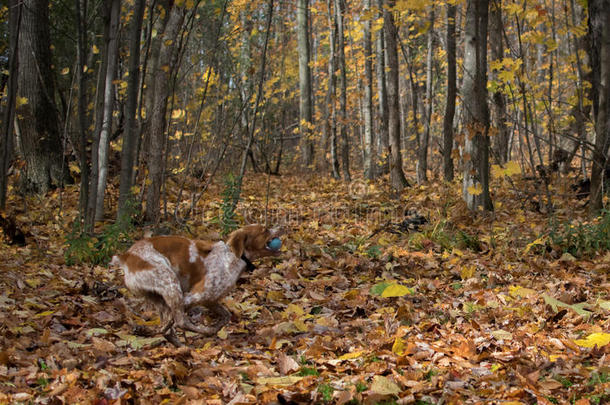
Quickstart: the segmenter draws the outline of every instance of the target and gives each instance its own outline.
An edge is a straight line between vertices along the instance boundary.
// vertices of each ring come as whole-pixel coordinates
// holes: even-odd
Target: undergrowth
[[[238,228],[238,224],[236,216],[235,208],[240,199],[239,178],[230,173],[225,177],[223,190],[221,194],[222,198],[219,215],[211,221],[219,224],[221,231],[221,235],[225,236],[234,230]]]
[[[596,219],[590,222],[579,222],[575,223],[568,221],[558,224],[556,220],[551,220],[549,234],[549,239],[550,247],[561,254],[568,253],[575,257],[591,256],[602,251],[606,251],[610,250],[610,210],[603,210],[600,216]]]
[[[135,204],[129,201],[127,208],[122,216],[115,222],[104,227],[101,233],[97,235],[93,235],[85,231],[83,224],[80,220],[75,220],[72,226],[71,232],[67,235],[65,243],[66,248],[64,252],[64,257],[66,264],[71,265],[80,263],[101,264],[107,264],[115,253],[128,245],[132,241],[129,235],[134,228],[134,219],[136,211]]]

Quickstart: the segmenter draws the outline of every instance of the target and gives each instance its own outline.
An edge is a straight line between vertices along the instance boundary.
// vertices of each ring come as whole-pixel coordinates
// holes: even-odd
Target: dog
[[[177,347],[182,345],[175,334],[175,328],[198,333],[207,336],[214,335],[230,320],[231,314],[220,302],[235,285],[243,270],[254,268],[252,261],[269,256],[280,255],[281,243],[279,236],[284,232],[279,228],[268,229],[261,225],[253,224],[234,231],[228,237],[226,243],[191,239],[178,236],[157,236],[143,239],[135,243],[123,254],[114,256],[111,262],[111,266],[122,268],[126,287],[135,294],[143,296],[157,307],[160,313],[162,325],[161,332],[168,341]],[[208,308],[218,320],[214,326],[199,326],[192,323],[186,313],[187,308],[200,304]]]

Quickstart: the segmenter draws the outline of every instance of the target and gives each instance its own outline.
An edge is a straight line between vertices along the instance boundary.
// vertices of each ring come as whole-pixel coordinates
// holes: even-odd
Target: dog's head
[[[274,240],[282,235],[284,231],[279,227],[269,229],[261,225],[253,224],[244,227],[231,233],[227,239],[227,243],[235,255],[240,258],[245,257],[250,261],[269,256],[276,256],[280,254],[281,242]]]

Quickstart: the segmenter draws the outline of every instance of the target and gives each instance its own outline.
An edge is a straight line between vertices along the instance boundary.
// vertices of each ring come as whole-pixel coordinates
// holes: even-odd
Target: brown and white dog
[[[126,287],[135,294],[142,295],[158,307],[163,325],[161,331],[169,342],[177,346],[181,345],[174,332],[174,327],[207,335],[213,335],[230,320],[231,314],[220,302],[235,285],[241,273],[247,268],[253,267],[251,261],[267,256],[275,256],[280,253],[277,241],[270,243],[282,233],[279,228],[269,229],[257,224],[246,226],[231,233],[226,242],[220,241],[216,242],[190,239],[177,236],[158,236],[140,240],[130,247],[127,252],[113,257],[111,265],[123,268]],[[185,310],[194,305],[204,305],[219,319],[214,326],[199,326],[192,323],[186,314]]]

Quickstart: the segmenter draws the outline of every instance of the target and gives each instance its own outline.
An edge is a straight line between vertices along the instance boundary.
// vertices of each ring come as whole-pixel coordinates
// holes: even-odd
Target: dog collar
[[[241,260],[243,260],[246,264],[246,270],[249,271],[256,269],[256,266],[244,255],[241,256]]]

